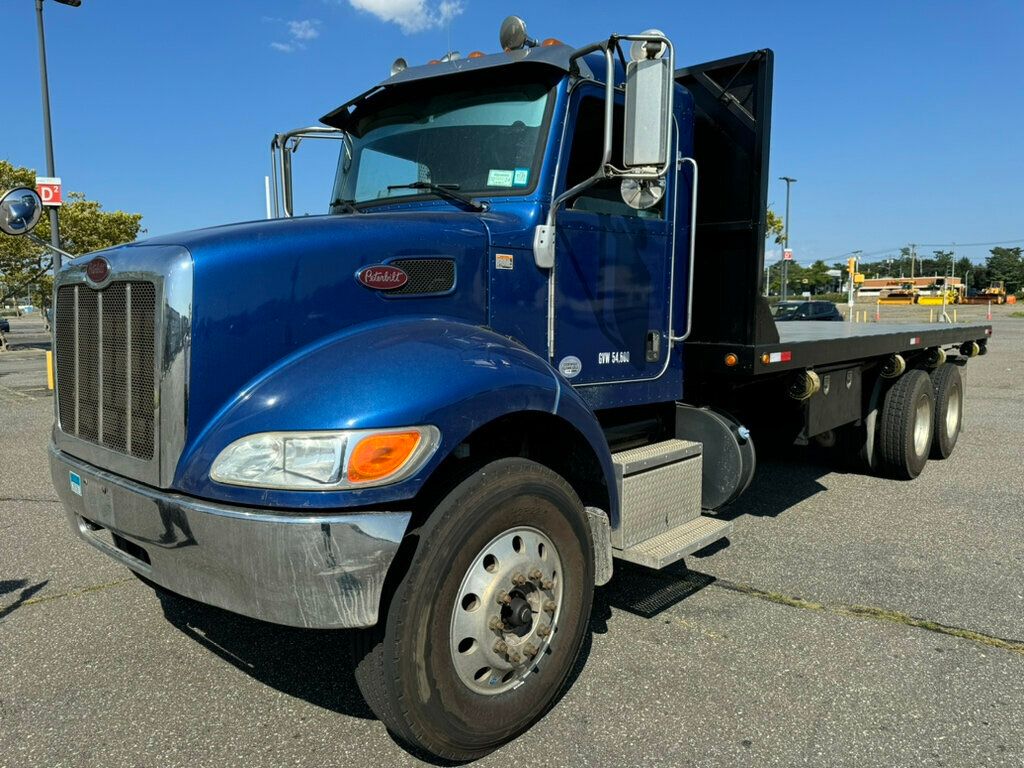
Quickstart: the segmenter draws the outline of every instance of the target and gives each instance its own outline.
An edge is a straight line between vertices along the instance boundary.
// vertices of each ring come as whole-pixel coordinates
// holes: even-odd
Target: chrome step
[[[699,455],[702,447],[700,443],[686,440],[671,439],[668,440],[612,454],[612,460],[620,477],[627,476]]]
[[[692,441],[680,440],[669,440],[613,454],[620,505],[620,524],[610,533],[613,547],[624,550],[661,535],[701,515],[701,445]]]
[[[700,516],[670,530],[625,549],[613,549],[613,554],[616,558],[651,568],[661,569],[731,533],[733,526],[732,522],[720,520],[704,516]]]

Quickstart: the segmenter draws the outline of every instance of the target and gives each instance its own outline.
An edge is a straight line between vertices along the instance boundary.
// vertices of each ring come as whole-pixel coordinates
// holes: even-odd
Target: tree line
[[[106,211],[99,202],[87,198],[82,192],[72,192],[66,196],[59,213],[61,247],[75,256],[133,241],[145,231],[141,226],[142,214],[119,211]],[[33,305],[45,310],[50,305],[53,286],[52,271],[52,253],[23,236],[15,237],[0,235],[0,310],[13,301],[16,307],[27,299]],[[0,159],[0,191],[18,187],[35,188],[36,173],[33,169],[17,166],[6,160]],[[49,216],[43,215],[35,231],[40,238],[48,242],[50,238]]]
[[[1024,292],[1024,247],[992,247],[983,264],[974,263],[967,257],[956,258],[953,250],[934,250],[928,253],[920,253],[908,246],[889,256],[860,262],[858,270],[868,278],[924,276],[957,277],[964,281],[968,291],[980,290],[1001,281],[1009,293]],[[815,294],[836,291],[846,276],[847,262],[834,262],[831,266],[819,259],[809,266],[802,266],[794,262],[789,265],[789,292],[798,294],[805,291]],[[783,244],[783,220],[769,209],[767,235],[778,244]],[[771,294],[780,294],[782,259],[769,266],[769,285]],[[844,277],[838,278],[826,274],[830,270],[839,270]]]

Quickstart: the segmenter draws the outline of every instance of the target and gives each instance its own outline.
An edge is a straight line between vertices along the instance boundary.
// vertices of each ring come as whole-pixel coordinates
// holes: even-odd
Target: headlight
[[[440,434],[435,426],[421,426],[395,429],[260,433],[241,438],[225,448],[214,462],[210,475],[213,480],[227,484],[282,489],[332,490],[376,486],[395,483],[415,473],[433,454],[440,442]]]

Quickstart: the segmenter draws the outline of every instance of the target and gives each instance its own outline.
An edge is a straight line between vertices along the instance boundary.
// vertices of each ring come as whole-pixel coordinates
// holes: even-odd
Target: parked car
[[[825,301],[786,301],[777,303],[773,309],[773,316],[776,321],[803,320],[826,321],[840,321],[844,319],[834,303]]]
[[[10,324],[8,319],[0,316],[0,332],[6,333],[10,333]]]

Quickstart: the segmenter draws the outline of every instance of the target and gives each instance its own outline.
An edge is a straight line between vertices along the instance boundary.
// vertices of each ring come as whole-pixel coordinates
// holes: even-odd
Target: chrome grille
[[[139,459],[149,460],[154,457],[157,400],[155,391],[156,317],[156,289],[154,284],[143,281],[115,281],[99,291],[80,284],[60,286],[57,293],[55,318],[57,397],[60,428],[65,433]]]

